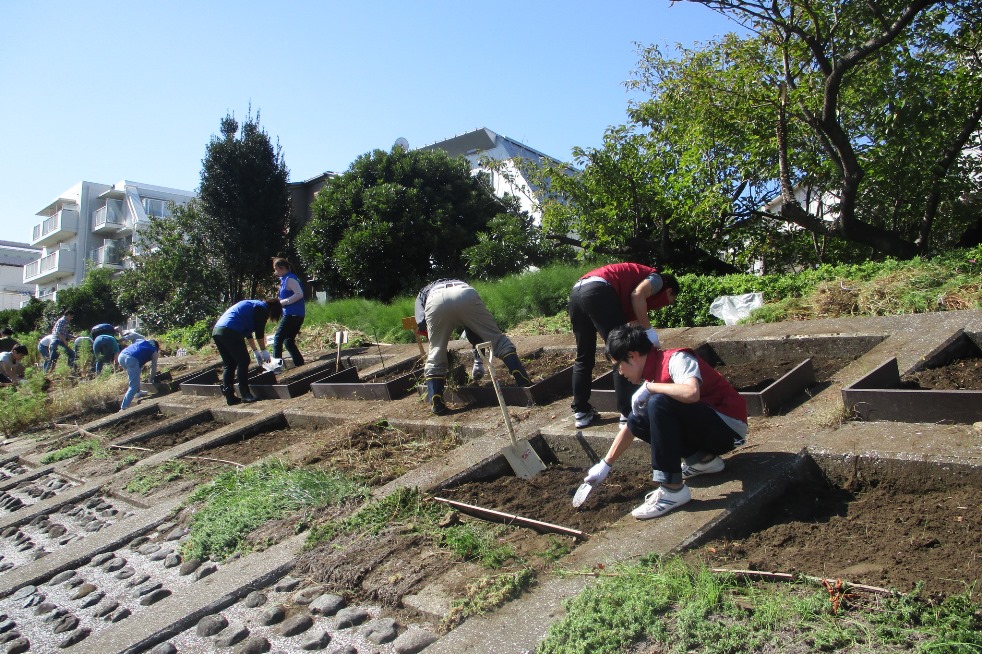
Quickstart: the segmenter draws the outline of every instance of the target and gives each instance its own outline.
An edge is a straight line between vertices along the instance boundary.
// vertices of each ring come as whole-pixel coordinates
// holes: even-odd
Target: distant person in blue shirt
[[[270,362],[271,356],[266,349],[265,328],[268,319],[279,320],[283,312],[279,299],[243,300],[226,310],[214,327],[212,336],[223,362],[223,369],[221,386],[228,405],[233,405],[243,402],[251,403],[257,401],[249,389],[248,371],[251,361],[246,345],[247,341],[259,366]],[[237,376],[241,398],[235,395],[235,382]]]
[[[280,360],[284,348],[289,352],[295,367],[304,365],[304,360],[295,340],[305,319],[305,300],[302,283],[297,275],[292,271],[292,266],[286,258],[276,258],[273,262],[274,273],[280,280],[280,287],[278,296],[283,312],[273,336],[273,359]]]
[[[149,362],[151,366],[149,382],[153,382],[156,376],[159,347],[159,343],[152,339],[144,339],[127,347],[120,352],[118,359],[120,365],[128,375],[129,385],[121,404],[121,411],[127,409],[135,397],[146,395],[140,389],[140,379],[142,366]]]

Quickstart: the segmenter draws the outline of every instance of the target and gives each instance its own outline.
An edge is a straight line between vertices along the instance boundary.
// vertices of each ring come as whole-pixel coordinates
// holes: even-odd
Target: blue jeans
[[[76,355],[75,351],[60,341],[55,341],[52,347],[44,349],[48,350],[47,355],[41,349],[45,346],[39,345],[39,352],[46,357],[44,368],[45,373],[55,368],[59,355],[59,349],[64,349],[68,358],[68,363],[71,368],[75,368],[75,363]]]
[[[121,354],[119,358],[119,365],[126,371],[129,382],[128,388],[123,398],[121,406],[121,410],[128,408],[136,395],[140,392],[141,374],[141,370],[142,366],[136,357],[126,354]]]
[[[682,483],[682,458],[689,464],[697,463],[707,454],[719,455],[733,450],[741,437],[722,420],[715,410],[703,402],[683,403],[662,394],[653,394],[646,403],[643,415],[632,413],[629,417],[628,428],[632,435],[648,442],[651,446],[651,461],[654,481],[665,483]]]
[[[276,358],[281,358],[284,347],[291,356],[295,367],[304,366],[304,360],[296,344],[295,338],[299,333],[301,327],[304,321],[305,316],[287,315],[283,315],[277,326],[273,338],[273,351],[272,356]]]

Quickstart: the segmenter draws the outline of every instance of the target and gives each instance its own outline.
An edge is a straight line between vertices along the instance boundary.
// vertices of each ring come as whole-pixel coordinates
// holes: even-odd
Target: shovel
[[[517,438],[514,432],[509,413],[491,362],[491,342],[487,342],[476,345],[476,350],[490,375],[512,444],[503,448],[502,453],[514,471],[516,476],[522,479],[529,479],[545,469],[545,465],[527,440]]]

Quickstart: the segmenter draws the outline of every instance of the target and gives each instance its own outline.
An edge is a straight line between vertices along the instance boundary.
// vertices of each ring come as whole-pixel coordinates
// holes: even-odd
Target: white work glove
[[[632,413],[639,415],[644,415],[644,407],[651,395],[651,393],[647,388],[647,383],[643,382],[641,386],[635,391],[632,397]]]
[[[258,355],[260,356],[262,363],[271,363],[271,356],[268,350],[263,349],[259,351]]]
[[[584,482],[592,485],[597,485],[603,482],[609,474],[611,467],[603,458],[600,461],[589,469],[588,473],[584,479]]]
[[[254,357],[256,361],[259,366],[262,366],[264,362],[263,361],[260,351],[254,351]]]
[[[660,345],[659,338],[654,328],[652,327],[646,330],[645,333],[654,347],[659,347]]]

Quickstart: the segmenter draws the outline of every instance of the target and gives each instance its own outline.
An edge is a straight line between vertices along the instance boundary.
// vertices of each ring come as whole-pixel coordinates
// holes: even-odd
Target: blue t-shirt
[[[157,351],[157,347],[149,340],[142,340],[129,346],[122,350],[119,356],[125,355],[134,357],[139,361],[141,366],[149,362]]]
[[[281,300],[294,296],[294,292],[287,287],[290,279],[295,280],[302,290],[303,285],[298,276],[292,272],[289,272],[281,278],[280,288],[278,298]],[[305,297],[293,303],[283,305],[283,315],[301,316],[305,316]]]
[[[268,319],[268,310],[264,301],[258,300],[244,300],[237,303],[224,312],[216,324],[215,328],[226,328],[241,334],[246,337],[252,336],[256,330],[257,313],[261,312],[262,324]]]

